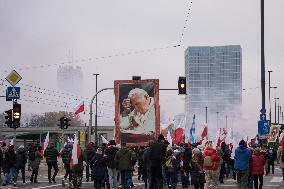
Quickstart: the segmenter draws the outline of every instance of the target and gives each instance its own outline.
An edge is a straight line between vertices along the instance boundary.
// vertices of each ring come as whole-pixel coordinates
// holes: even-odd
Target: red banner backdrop
[[[132,146],[138,146],[147,145],[148,142],[154,140],[160,132],[160,117],[159,94],[159,79],[149,79],[147,80],[118,80],[114,81],[115,105],[115,137],[116,143],[126,143]]]

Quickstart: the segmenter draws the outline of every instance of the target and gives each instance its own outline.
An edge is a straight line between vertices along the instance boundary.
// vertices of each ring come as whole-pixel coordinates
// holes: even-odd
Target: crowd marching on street
[[[91,142],[87,146],[85,150],[81,151],[80,145],[68,142],[60,152],[55,147],[53,142],[49,142],[48,146],[43,150],[39,143],[31,144],[26,147],[21,145],[16,150],[13,144],[6,145],[4,142],[0,149],[0,179],[2,186],[10,185],[16,185],[20,170],[22,175],[22,182],[26,183],[25,167],[28,166],[28,171],[32,172],[29,181],[32,183],[37,183],[40,164],[44,156],[48,169],[48,179],[49,183],[56,183],[56,177],[59,171],[58,164],[58,158],[62,158],[65,170],[65,174],[62,183],[63,186],[67,185],[71,188],[81,188],[84,179],[88,182],[93,181],[95,189],[105,188],[110,189],[120,188],[127,189],[134,187],[133,180],[134,173],[138,175],[138,179],[145,183],[144,187],[149,189],[164,188],[175,189],[180,181],[183,188],[187,188],[191,185],[196,189],[217,189],[219,184],[224,183],[224,178],[232,178],[237,180],[238,188],[252,188],[261,189],[263,184],[263,174],[274,174],[274,161],[279,162],[282,169],[284,180],[284,148],[275,146],[267,146],[260,143],[248,146],[244,140],[239,141],[239,146],[234,147],[230,144],[222,143],[216,147],[210,142],[200,146],[200,143],[170,145],[163,135],[159,135],[156,141],[149,142],[148,146],[132,147],[125,143],[117,145],[113,139],[107,144],[103,144],[99,146]],[[86,173],[86,178],[84,178],[84,169]]]

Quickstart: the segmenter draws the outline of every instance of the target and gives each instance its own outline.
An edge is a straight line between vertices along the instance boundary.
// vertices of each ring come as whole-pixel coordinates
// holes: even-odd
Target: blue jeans
[[[178,172],[176,171],[172,172],[170,174],[170,181],[171,187],[172,189],[176,189],[178,180]]]
[[[130,184],[132,180],[132,171],[127,170],[119,172],[121,173],[121,181],[122,189],[128,189],[132,186]]]

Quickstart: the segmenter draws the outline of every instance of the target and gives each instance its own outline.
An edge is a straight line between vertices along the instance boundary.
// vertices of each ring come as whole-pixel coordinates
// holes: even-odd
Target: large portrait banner
[[[115,139],[117,143],[127,143],[128,145],[137,146],[146,145],[150,141],[154,140],[160,132],[160,120],[159,97],[159,79],[150,79],[148,80],[118,80],[114,81],[115,103]]]

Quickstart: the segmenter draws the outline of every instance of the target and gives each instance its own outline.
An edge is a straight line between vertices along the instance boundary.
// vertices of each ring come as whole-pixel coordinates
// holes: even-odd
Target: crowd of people
[[[120,188],[127,189],[134,187],[133,180],[134,173],[138,172],[138,180],[142,180],[145,184],[145,188],[156,189],[168,188],[172,189],[176,189],[178,182],[181,182],[183,188],[187,188],[192,184],[195,189],[212,188],[217,189],[219,184],[224,182],[224,178],[232,178],[237,180],[238,188],[252,188],[261,189],[263,184],[263,174],[274,174],[274,163],[277,158],[283,173],[284,180],[284,149],[280,146],[277,151],[276,146],[267,147],[256,144],[249,148],[245,141],[241,140],[238,147],[233,151],[233,146],[223,143],[218,147],[213,146],[209,141],[203,146],[197,143],[191,144],[184,144],[170,145],[165,139],[163,135],[159,135],[156,141],[152,141],[147,146],[133,147],[129,147],[125,142],[118,145],[112,139],[108,144],[104,144],[99,147],[90,141],[86,148],[78,157],[77,162],[73,163],[72,151],[73,145],[68,142],[60,152],[59,152],[51,141],[42,155],[39,143],[27,147],[21,146],[14,150],[14,146],[3,143],[0,149],[0,173],[3,173],[2,185],[12,184],[16,185],[19,172],[21,171],[23,183],[26,183],[25,169],[27,164],[28,170],[32,172],[30,178],[30,183],[37,183],[37,178],[43,154],[46,159],[48,170],[48,177],[49,183],[56,183],[56,176],[59,170],[58,165],[58,158],[62,157],[62,162],[65,169],[65,174],[62,182],[63,186],[68,181],[70,188],[80,188],[82,184],[84,169],[86,172],[86,182],[93,181],[95,189],[105,188],[110,189]],[[52,176],[52,167],[54,170]]]

